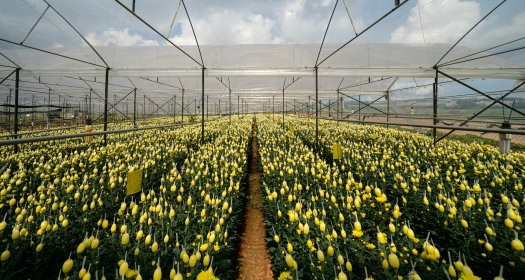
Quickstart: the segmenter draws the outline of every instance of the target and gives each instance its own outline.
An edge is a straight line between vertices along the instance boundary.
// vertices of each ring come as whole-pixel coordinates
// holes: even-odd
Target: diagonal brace
[[[493,101],[492,103],[487,106],[486,107],[470,117],[466,120],[462,122],[459,126],[463,126],[473,119],[475,118],[491,107],[497,103],[497,101]],[[521,87],[521,86],[525,84],[525,81],[524,81],[509,91],[505,94],[501,96],[498,100],[502,100],[507,96],[511,94]],[[444,135],[438,139],[437,138],[436,143],[445,138],[456,130],[457,129],[452,129]]]

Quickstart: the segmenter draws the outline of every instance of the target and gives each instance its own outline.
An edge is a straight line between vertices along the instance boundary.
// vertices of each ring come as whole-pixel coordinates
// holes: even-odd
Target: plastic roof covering
[[[84,98],[91,88],[101,96],[104,91],[104,73],[106,65],[110,68],[110,93],[123,96],[136,87],[141,94],[150,94],[161,101],[168,100],[184,88],[188,98],[201,97],[201,59],[196,45],[173,45],[155,32],[122,6],[130,3],[104,0],[83,1],[79,0],[7,0],[2,3],[3,8],[0,13],[0,74],[3,80],[16,67],[22,68],[21,76],[22,94],[32,95],[51,91],[80,99]],[[430,78],[435,76],[434,65],[439,62],[440,69],[457,78],[470,77],[521,79],[525,76],[525,52],[519,48],[525,46],[525,27],[505,34],[505,27],[520,24],[508,19],[508,15],[525,15],[525,1],[509,0],[491,14],[447,54],[458,37],[443,42],[422,28],[422,39],[393,42],[391,34],[399,29],[420,5],[432,4],[431,1],[418,1],[410,0],[370,29],[356,36],[348,25],[348,39],[356,38],[330,57],[343,43],[334,39],[329,28],[326,42],[320,54],[319,77],[319,91],[325,98],[333,98],[338,88],[349,94],[383,94],[400,77]],[[200,46],[205,67],[205,91],[212,98],[227,98],[229,85],[233,93],[247,98],[264,100],[282,94],[282,88],[286,87],[286,98],[308,98],[315,90],[314,69],[320,44],[275,44],[259,45]],[[140,34],[150,39],[148,46],[98,45],[94,30],[113,30],[128,30],[130,34]],[[372,9],[379,14],[387,13],[392,7],[375,7],[371,1],[348,1],[351,10],[356,14]],[[154,16],[166,17],[166,21],[170,20],[166,10],[175,10],[178,1],[169,1],[170,7],[161,6],[143,15],[138,8],[137,14],[147,21]],[[476,0],[482,15],[489,13],[500,1]],[[15,86],[11,76],[0,88],[0,92],[6,93]],[[334,20],[346,18],[346,13],[340,3],[334,15]],[[162,34],[169,36],[167,26],[154,26]],[[423,14],[418,18],[423,27],[431,24]],[[460,34],[464,34],[477,23],[471,20]],[[362,26],[371,25],[376,18],[371,17]],[[93,16],[103,17],[105,21],[92,21]],[[31,28],[42,14],[42,18],[29,35]],[[86,42],[90,43],[96,51],[90,48]],[[15,44],[24,41],[24,46]],[[47,8],[46,2],[53,8]]]

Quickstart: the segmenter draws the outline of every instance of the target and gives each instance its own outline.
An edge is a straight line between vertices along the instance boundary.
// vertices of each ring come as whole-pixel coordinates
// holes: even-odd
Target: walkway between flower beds
[[[263,209],[263,200],[260,185],[260,180],[258,156],[257,137],[256,125],[252,132],[253,139],[252,146],[252,154],[250,162],[250,169],[248,191],[248,199],[245,211],[245,220],[244,231],[241,236],[241,241],[239,259],[239,279],[246,280],[269,279],[273,279],[270,258],[267,249],[265,237],[265,229]]]

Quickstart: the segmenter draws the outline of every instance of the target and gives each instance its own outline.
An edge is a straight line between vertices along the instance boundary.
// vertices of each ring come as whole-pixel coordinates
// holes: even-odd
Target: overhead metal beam
[[[450,49],[435,63],[435,67],[439,67],[440,62],[460,43],[465,37],[491,14],[497,9],[504,3],[508,0],[502,0],[501,2],[490,11],[483,17],[473,26],[464,34],[458,39],[454,45],[452,45]]]
[[[474,56],[481,53],[485,53],[491,50],[496,49],[500,47],[514,43],[525,39],[525,37],[521,37],[517,39],[516,39],[488,48],[463,56],[457,58],[436,66],[441,67],[446,65],[450,65],[450,64],[460,60],[466,59],[470,57]]]
[[[400,5],[396,6],[391,10],[382,16],[367,27],[361,32],[349,40],[330,54],[318,63],[316,61],[316,66],[318,67],[327,60],[342,49],[366,32],[378,23],[398,9],[408,2],[410,1],[408,0],[400,4]]]
[[[118,0],[115,0],[120,6],[130,13],[136,18],[144,24],[158,35],[168,42],[169,44],[173,46],[193,61],[201,67],[204,67],[204,65],[191,56],[177,45],[171,41],[171,40],[161,33],[146,21],[139,16],[131,10],[128,7]]]
[[[315,66],[318,66],[318,63],[321,53],[326,37],[332,20],[336,9],[338,4],[339,0],[336,0],[328,23],[324,33],[323,37],[318,53],[315,63]]]
[[[41,20],[50,7],[49,4],[48,4],[42,13],[37,20],[30,29],[24,38],[21,42],[21,44],[25,44],[24,43],[27,39],[34,29],[38,24]]]
[[[15,85],[15,98],[14,117],[14,139],[16,140],[18,137],[18,125],[19,119],[18,121],[19,97],[19,84],[20,76],[19,78],[20,72],[20,68],[16,68],[15,80],[16,78]],[[18,153],[18,146],[16,143],[14,146],[14,154]]]
[[[72,24],[56,9],[46,0],[43,0],[49,7],[59,15],[59,17],[63,19],[75,32],[78,36],[80,36],[83,41],[87,44],[104,64],[106,68],[109,68],[109,66],[105,60],[100,54],[94,47],[79,31],[76,27]]]
[[[102,68],[106,68],[106,66],[90,62],[75,58],[60,54],[49,51],[42,49],[30,46],[29,46],[15,42],[1,38],[0,37],[0,41],[30,49],[48,54],[52,55],[71,60],[83,63]]]

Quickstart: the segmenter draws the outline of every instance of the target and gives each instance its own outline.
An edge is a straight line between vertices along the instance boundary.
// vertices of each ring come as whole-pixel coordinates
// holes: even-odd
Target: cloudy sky
[[[336,0],[230,0],[226,1],[208,0],[186,0],[186,7],[191,17],[199,43],[215,45],[290,43],[320,43]],[[453,43],[487,13],[501,1],[493,0],[410,0],[405,5],[367,33],[366,40],[373,42],[412,43]],[[133,17],[115,1],[101,0],[48,0],[50,4],[71,21],[94,46],[114,45],[123,46],[160,45],[167,43]],[[327,37],[327,42],[339,43],[347,41],[355,35],[354,30],[358,33],[395,6],[393,0],[339,0]],[[196,44],[184,9],[178,0],[136,0],[136,13],[147,21],[161,33],[178,44]],[[484,41],[492,41],[513,35],[523,35],[525,23],[525,2],[521,0],[509,0],[470,35],[479,44],[482,37]],[[0,37],[21,41],[46,7],[42,0],[6,0],[0,13]],[[26,43],[45,43],[57,46],[72,44],[80,42],[63,21],[54,11],[48,11]],[[131,9],[132,0],[121,0],[122,4]]]

